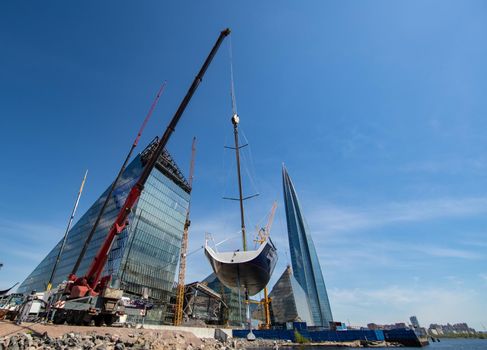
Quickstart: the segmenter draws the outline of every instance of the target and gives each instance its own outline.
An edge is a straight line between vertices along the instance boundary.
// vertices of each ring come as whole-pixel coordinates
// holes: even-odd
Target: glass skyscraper
[[[179,169],[168,153],[164,151],[147,181],[143,192],[129,218],[129,225],[116,239],[112,247],[103,275],[112,274],[112,285],[121,287],[127,295],[141,296],[144,287],[148,288],[150,299],[161,305],[161,309],[152,313],[155,318],[153,322],[167,321],[166,309],[173,292],[175,273],[178,262],[185,218],[190,196],[190,187]],[[127,167],[111,197],[104,214],[76,274],[83,275],[88,269],[105,238],[132,186],[136,182],[142,171],[145,162],[156,148],[156,139],[140,154]],[[53,287],[65,280],[72,269],[77,259],[108,192],[108,188],[70,230],[64,250],[53,281]],[[17,289],[22,293],[27,293],[33,290],[44,291],[62,242],[56,245]],[[150,313],[145,321],[150,322]]]
[[[296,192],[293,184],[285,167],[283,166],[282,174],[283,178],[284,199],[285,205],[289,244],[291,258],[294,276],[298,282],[307,294],[313,320],[315,326],[328,328],[333,319],[325,284],[320,264],[308,226],[303,216]]]

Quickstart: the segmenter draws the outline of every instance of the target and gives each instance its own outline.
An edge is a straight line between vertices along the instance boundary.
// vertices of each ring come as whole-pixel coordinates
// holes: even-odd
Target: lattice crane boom
[[[184,301],[185,281],[186,267],[186,260],[188,244],[188,234],[190,223],[190,213],[191,199],[190,199],[186,213],[186,217],[184,226],[181,246],[180,259],[176,300],[174,323],[176,326],[182,324]],[[192,186],[194,175],[194,165],[196,150],[196,139],[194,136],[192,146],[192,152],[190,166],[189,181],[190,189]]]
[[[260,228],[257,234],[257,237],[256,242],[260,243],[260,244],[264,243],[267,239],[269,237],[271,228],[274,220],[275,212],[277,208],[277,201],[274,201],[273,205],[269,214],[268,221],[265,227]]]
[[[274,220],[275,214],[277,207],[277,201],[274,201],[273,205],[269,214],[268,220],[266,226],[259,229],[257,236],[256,243],[262,244],[268,239],[272,225]],[[260,303],[263,305],[264,309],[265,322],[261,328],[264,329],[270,329],[271,324],[270,313],[270,309],[271,297],[269,299],[267,285],[264,289],[264,299]]]

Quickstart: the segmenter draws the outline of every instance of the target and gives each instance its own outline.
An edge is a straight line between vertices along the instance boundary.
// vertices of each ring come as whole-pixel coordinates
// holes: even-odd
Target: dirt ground
[[[135,336],[143,335],[148,336],[156,335],[163,338],[169,338],[177,336],[181,336],[185,339],[186,343],[191,343],[196,347],[201,345],[202,341],[191,333],[177,330],[158,330],[140,329],[113,327],[96,327],[80,326],[58,325],[34,323],[24,323],[21,325],[17,325],[10,321],[0,321],[0,337],[10,336],[19,333],[27,333],[42,334],[46,332],[51,337],[55,338],[60,337],[64,334],[68,333],[93,334],[117,336],[124,341]]]

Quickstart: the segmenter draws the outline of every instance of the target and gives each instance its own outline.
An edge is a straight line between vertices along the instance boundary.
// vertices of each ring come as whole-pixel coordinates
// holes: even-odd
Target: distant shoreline
[[[444,335],[446,334],[440,335],[428,335],[431,337],[442,339],[487,339],[487,334],[482,333],[478,333],[476,334],[472,334],[468,335],[462,334],[454,334]]]

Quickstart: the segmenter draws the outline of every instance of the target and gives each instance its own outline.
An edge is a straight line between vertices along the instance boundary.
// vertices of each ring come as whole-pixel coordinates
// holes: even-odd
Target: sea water
[[[430,342],[429,346],[424,347],[425,350],[487,350],[487,339],[441,339],[441,342]],[[279,348],[282,350],[343,350],[347,348],[342,347],[309,346],[303,345],[301,346],[283,346]],[[419,348],[401,347],[387,347],[385,348],[377,348],[380,349],[393,349],[397,350],[402,349],[417,349]],[[265,348],[268,349],[273,349],[271,348]]]

